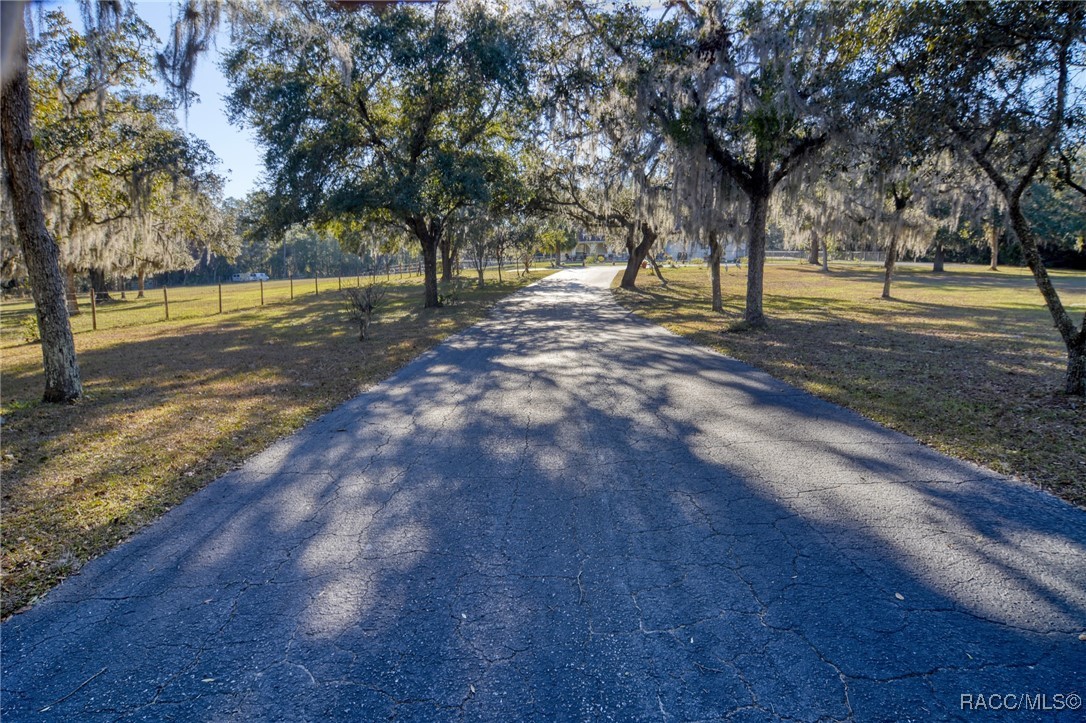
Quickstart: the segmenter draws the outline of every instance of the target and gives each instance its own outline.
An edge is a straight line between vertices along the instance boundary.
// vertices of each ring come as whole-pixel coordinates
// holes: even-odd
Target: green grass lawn
[[[163,288],[147,288],[143,299],[136,298],[136,292],[130,290],[122,300],[119,292],[111,292],[114,301],[97,304],[93,315],[88,293],[79,294],[79,313],[71,317],[73,333],[91,333],[95,315],[98,331],[121,328],[165,321],[165,304]],[[338,291],[341,285],[352,286],[371,281],[370,277],[347,276],[322,278],[316,281],[311,277],[263,282],[263,305],[291,302],[292,296],[296,299]],[[170,287],[166,289],[171,321],[210,317],[219,314],[219,285]],[[24,344],[24,321],[33,318],[33,303],[28,299],[17,301],[5,301],[0,319],[0,348]],[[262,305],[261,282],[225,282],[221,285],[223,314],[258,308]],[[386,280],[394,284],[418,279],[418,275],[402,278],[394,274]],[[377,280],[385,281],[386,277],[378,275]]]
[[[1066,357],[1063,344],[1028,270],[1007,267],[995,273],[977,266],[951,265],[945,274],[931,274],[929,266],[900,267],[893,286],[893,300],[881,300],[882,268],[872,264],[831,264],[831,274],[793,260],[766,265],[765,308],[770,324],[764,331],[725,331],[742,318],[747,272],[733,269],[723,277],[725,314],[711,312],[708,270],[701,268],[665,269],[666,289],[650,273],[639,274],[639,293],[615,289],[618,300],[641,315],[691,339],[763,369],[777,377],[923,441],[947,453],[1032,482],[1080,505],[1086,505],[1086,403],[1062,394]],[[1079,324],[1086,306],[1086,274],[1055,271],[1052,275],[1065,303]]]
[[[258,284],[244,284],[252,306],[245,311],[136,325],[134,311],[115,312],[133,323],[106,330],[77,332],[75,337],[86,397],[73,406],[40,404],[43,387],[40,346],[11,339],[6,325],[0,368],[3,418],[2,503],[0,614],[5,617],[26,605],[90,559],[106,551],[216,477],[284,435],[378,381],[442,339],[481,319],[493,301],[550,272],[539,270],[520,280],[510,271],[499,285],[493,271],[481,291],[467,275],[457,304],[438,310],[422,310],[421,278],[394,279],[365,344],[357,341],[357,327],[344,319],[344,302],[333,278],[319,295],[300,293],[296,280],[296,300],[259,306]],[[208,293],[206,288],[178,290],[179,300],[190,291],[194,309]],[[282,294],[284,282],[264,286]],[[7,325],[8,304],[2,310]]]

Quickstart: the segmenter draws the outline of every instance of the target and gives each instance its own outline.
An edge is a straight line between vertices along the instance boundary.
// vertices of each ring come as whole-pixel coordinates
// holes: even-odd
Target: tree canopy
[[[271,265],[271,238],[337,239],[345,250],[372,258],[417,242],[425,272],[425,306],[439,306],[437,261],[448,279],[459,245],[483,265],[491,252],[564,246],[577,226],[604,234],[630,254],[622,285],[630,288],[654,244],[671,237],[708,245],[715,309],[722,309],[718,270],[725,245],[748,250],[745,325],[762,326],[763,266],[770,238],[827,251],[830,245],[886,249],[885,298],[899,253],[941,252],[948,239],[978,239],[991,247],[994,269],[1001,237],[1017,242],[1068,349],[1068,392],[1086,394],[1086,322],[1073,319],[1047,276],[1045,243],[1065,249],[1083,245],[1082,206],[1086,201],[1086,93],[1080,79],[1086,59],[1086,10],[1081,3],[812,2],[805,0],[692,0],[654,5],[596,0],[550,0],[507,4],[470,0],[424,3],[342,3],[296,0],[275,6],[187,1],[164,49],[130,5],[84,6],[84,31],[75,31],[59,11],[47,11],[32,45],[29,85],[41,170],[5,147],[7,165],[45,182],[43,197],[12,183],[9,208],[43,305],[51,292],[46,231],[53,231],[64,268],[148,273],[192,263],[192,246],[220,243],[240,218],[259,258]],[[191,101],[188,81],[223,19],[233,30],[225,63],[232,120],[252,127],[265,154],[266,184],[243,214],[223,209],[208,147],[177,128],[173,103]],[[26,151],[15,130],[18,93],[5,95],[6,146]],[[4,274],[16,274],[18,253],[11,233],[0,236]],[[145,91],[156,69],[166,79],[171,101]],[[44,229],[31,232],[29,206],[45,208]]]
[[[339,11],[331,4],[304,5],[251,19],[225,64],[234,88],[230,103],[234,117],[254,127],[264,148],[270,195],[268,207],[275,228],[284,229],[295,223],[328,223],[349,215],[399,225],[413,234],[422,246],[426,273],[426,306],[439,306],[436,272],[437,251],[450,216],[464,205],[489,202],[493,186],[511,166],[509,150],[518,129],[517,99],[528,91],[529,65],[521,39],[520,16],[479,2],[427,7],[397,6],[380,13]]]
[[[216,160],[206,143],[179,130],[171,103],[143,89],[152,81],[153,31],[130,10],[109,26],[78,31],[61,10],[45,12],[37,37],[31,46],[30,71],[35,139],[38,148],[47,224],[60,246],[62,264],[71,272],[87,270],[138,274],[191,267],[197,245],[218,244],[221,234],[218,209],[222,182],[212,170]]]
[[[918,3],[896,17],[896,27],[886,48],[893,54],[900,79],[899,107],[929,119],[931,141],[951,147],[961,159],[976,165],[1003,199],[1012,230],[1068,351],[1067,393],[1086,395],[1086,315],[1076,324],[1055,288],[1041,256],[1035,225],[1029,218],[1023,200],[1045,168],[1054,166],[1068,188],[1074,188],[1070,164],[1063,165],[1068,148],[1076,146],[1086,120],[1086,87],[1072,81],[1072,72],[1086,64],[1086,5],[1074,2],[965,4]]]

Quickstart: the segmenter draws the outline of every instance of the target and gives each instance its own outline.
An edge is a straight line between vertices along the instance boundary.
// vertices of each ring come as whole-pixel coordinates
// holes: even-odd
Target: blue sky
[[[231,125],[226,114],[224,96],[229,93],[229,85],[219,69],[221,53],[229,48],[229,28],[224,26],[220,31],[217,46],[198,61],[193,88],[200,100],[189,108],[187,120],[182,110],[178,112],[180,123],[187,131],[205,140],[220,159],[219,173],[226,178],[225,195],[241,199],[257,187],[263,168],[260,152],[250,130]],[[141,18],[155,29],[161,44],[169,34],[172,13],[176,12],[177,3],[172,1],[148,2],[136,2],[137,10]]]

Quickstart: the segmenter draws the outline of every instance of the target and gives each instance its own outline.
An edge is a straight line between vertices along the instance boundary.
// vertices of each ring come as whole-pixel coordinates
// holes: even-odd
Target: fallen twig
[[[50,704],[39,710],[39,713],[43,713],[49,710],[54,706],[65,701],[96,678],[106,671],[108,667],[103,667],[102,669],[84,681],[78,686],[67,694]]]

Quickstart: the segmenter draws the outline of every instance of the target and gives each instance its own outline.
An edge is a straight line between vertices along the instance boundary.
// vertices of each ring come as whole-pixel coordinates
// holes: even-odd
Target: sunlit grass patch
[[[79,313],[70,318],[74,334],[91,333],[95,322],[99,331],[166,322],[166,303],[168,299],[170,322],[219,316],[221,290],[221,308],[224,315],[259,310],[264,307],[335,293],[342,288],[375,281],[409,285],[421,283],[421,276],[390,275],[373,277],[363,276],[323,277],[317,280],[302,277],[291,280],[276,280],[264,282],[225,282],[219,285],[184,286],[146,289],[144,298],[137,298],[137,291],[127,291],[122,299],[120,292],[111,292],[112,301],[97,304],[93,314],[88,293],[78,294]],[[24,345],[23,323],[33,317],[33,303],[28,299],[5,300],[0,318],[0,347]]]

